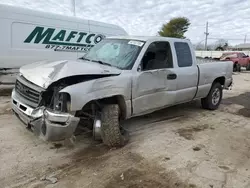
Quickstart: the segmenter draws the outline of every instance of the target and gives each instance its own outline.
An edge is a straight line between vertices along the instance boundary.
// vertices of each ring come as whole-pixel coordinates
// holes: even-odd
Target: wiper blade
[[[91,61],[96,62],[100,64],[104,65],[113,66],[111,64],[98,60],[93,60]]]
[[[89,61],[98,63],[104,65],[113,66],[111,64],[104,62],[100,60],[92,60],[87,58],[81,57],[82,58],[78,58],[80,59]]]
[[[79,59],[90,61],[92,60],[82,57],[80,58]]]

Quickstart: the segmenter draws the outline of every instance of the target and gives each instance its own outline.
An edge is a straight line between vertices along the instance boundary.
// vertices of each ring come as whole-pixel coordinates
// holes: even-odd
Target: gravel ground
[[[110,150],[102,144],[93,141],[90,132],[77,137],[74,147],[62,146],[58,144],[46,143],[41,140],[25,129],[23,125],[11,114],[9,98],[5,97],[0,98],[0,187],[47,188],[66,188],[70,187],[93,188],[166,188],[250,188],[250,182],[250,90],[249,86],[250,80],[250,73],[242,72],[234,75],[234,83],[233,90],[225,91],[222,104],[217,111],[207,111],[200,108],[199,101],[177,106],[162,110],[146,116],[134,118],[123,123],[130,132],[131,138],[128,144],[123,148]]]
[[[0,96],[8,96],[10,95],[15,83],[16,77],[18,73],[19,70],[17,69],[2,70],[0,67]]]

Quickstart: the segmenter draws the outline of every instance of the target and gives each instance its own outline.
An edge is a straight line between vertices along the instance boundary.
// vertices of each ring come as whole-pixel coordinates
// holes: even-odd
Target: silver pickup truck
[[[65,60],[52,62],[45,61],[27,65],[20,68],[20,74],[17,79],[15,88],[12,93],[12,104],[14,113],[25,123],[27,127],[47,141],[58,141],[71,138],[78,128],[92,130],[95,139],[101,139],[107,146],[121,146],[126,143],[128,134],[120,125],[120,121],[136,116],[150,113],[160,109],[197,99],[201,99],[201,104],[204,109],[216,110],[221,102],[223,90],[228,88],[232,83],[233,62],[224,62],[204,60],[196,60],[195,53],[189,40],[158,37],[110,37],[97,44],[83,57],[75,61],[69,61]]]

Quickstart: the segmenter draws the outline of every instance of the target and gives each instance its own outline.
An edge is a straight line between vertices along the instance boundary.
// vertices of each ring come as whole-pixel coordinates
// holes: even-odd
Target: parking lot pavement
[[[17,69],[5,70],[1,70],[0,68],[0,96],[9,96],[14,86],[17,74],[18,74],[18,70]]]
[[[3,187],[31,187],[36,188],[44,187],[48,188],[55,187],[61,188],[72,187],[114,188],[121,187],[142,187],[150,188],[154,187],[189,188],[199,187],[206,188],[250,188],[250,182],[250,89],[250,73],[242,72],[234,75],[234,83],[233,90],[224,91],[224,96],[221,107],[216,111],[207,111],[200,108],[199,101],[177,106],[162,110],[146,116],[134,118],[123,123],[130,132],[131,138],[125,148],[110,150],[100,143],[94,142],[91,137],[91,132],[76,137],[75,147],[65,147],[58,144],[46,143],[41,140],[25,129],[23,125],[11,114],[9,98],[5,97],[0,98],[0,182]]]

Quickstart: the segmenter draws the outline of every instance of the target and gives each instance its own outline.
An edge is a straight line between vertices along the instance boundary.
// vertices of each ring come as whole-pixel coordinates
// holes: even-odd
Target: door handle
[[[168,80],[173,80],[177,78],[177,75],[175,74],[168,74],[167,77]]]

